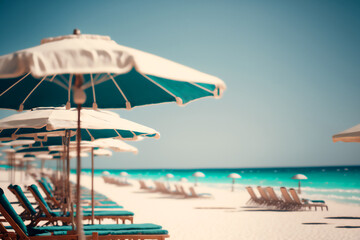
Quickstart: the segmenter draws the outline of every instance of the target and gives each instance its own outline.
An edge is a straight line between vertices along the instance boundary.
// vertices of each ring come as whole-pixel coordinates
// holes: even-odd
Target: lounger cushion
[[[32,184],[30,187],[33,191],[39,198],[41,202],[42,202],[48,211],[52,216],[56,216],[56,213],[53,212],[48,205],[45,200],[40,193],[36,185]]]
[[[100,235],[143,235],[163,235],[168,234],[168,230],[156,229],[154,230],[122,230],[116,231],[118,230],[106,231],[96,231]],[[66,235],[67,233],[67,231],[57,231],[53,232],[53,235]],[[84,231],[84,234],[87,235],[92,235],[92,234],[94,231]]]
[[[20,186],[16,185],[14,185],[13,188],[17,193],[20,197],[28,209],[30,210],[31,214],[31,215],[35,215],[37,212],[33,207],[26,196],[25,195]]]
[[[3,189],[0,188],[0,203],[5,209],[9,214],[11,217],[22,230],[25,234],[29,234],[28,233],[27,229],[24,223],[20,217],[16,212],[6,197],[4,193]]]
[[[44,187],[46,191],[50,196],[50,197],[54,197],[51,191],[50,190],[49,186],[44,182],[39,180],[38,183],[39,181],[39,185],[40,184]]]
[[[95,216],[134,216],[134,213],[129,211],[110,211],[103,210],[105,211],[100,210],[96,210],[98,211],[95,211]],[[66,216],[65,214],[64,216],[63,212],[52,211],[50,212],[53,217],[68,217],[70,216],[70,212],[67,212]],[[92,216],[92,211],[88,211],[86,210],[81,214],[85,217]],[[46,217],[45,213],[44,215],[43,213],[42,217]],[[76,213],[75,214],[76,216]]]
[[[147,223],[143,224],[105,224],[99,225],[101,224],[89,225],[84,225],[84,230],[90,231],[90,230],[94,231],[95,230],[103,231],[108,230],[143,230],[152,229],[152,230],[156,229],[160,229],[163,228],[159,225]],[[45,226],[41,227],[32,227],[27,230],[41,232],[64,231],[70,231],[72,230],[72,226]]]
[[[102,206],[98,205],[93,207],[96,208],[123,208],[123,206],[111,205],[106,205]],[[92,206],[88,205],[90,206],[82,206],[82,208],[87,209],[92,208]]]
[[[112,201],[98,201],[102,204],[118,204],[116,202]]]

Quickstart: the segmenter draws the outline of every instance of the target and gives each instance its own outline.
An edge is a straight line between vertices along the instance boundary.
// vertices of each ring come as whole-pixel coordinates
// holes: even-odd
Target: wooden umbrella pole
[[[95,205],[94,200],[94,148],[91,148],[91,161],[92,171],[91,184],[91,188],[92,204],[92,217],[91,221],[93,225],[94,223],[94,203]]]
[[[81,202],[81,158],[80,154],[81,148],[80,149],[81,139],[81,133],[80,118],[81,108],[81,104],[78,104],[77,107],[78,114],[77,131],[77,178],[76,197],[76,201],[77,199],[76,206],[76,224],[77,232],[81,237],[82,227],[82,222],[80,202]]]

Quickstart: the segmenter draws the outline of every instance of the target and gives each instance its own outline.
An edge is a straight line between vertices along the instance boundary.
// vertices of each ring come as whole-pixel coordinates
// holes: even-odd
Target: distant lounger
[[[248,192],[250,196],[250,198],[247,202],[247,204],[256,204],[260,205],[264,203],[264,200],[260,198],[258,198],[253,190],[253,188],[249,186],[247,187],[246,188],[246,189]]]
[[[320,207],[322,211],[324,207],[325,208],[328,210],[328,206],[326,205],[324,201],[318,200],[315,201],[317,202],[313,202],[310,200],[305,200],[301,201],[295,189],[291,188],[290,187],[289,191],[295,202],[300,206],[306,208],[308,207],[310,210],[313,206],[317,211],[317,207]]]

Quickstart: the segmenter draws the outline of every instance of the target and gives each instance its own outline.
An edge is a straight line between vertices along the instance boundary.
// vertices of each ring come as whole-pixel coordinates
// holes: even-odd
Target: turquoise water
[[[309,167],[287,168],[251,168],[217,169],[139,169],[135,170],[113,169],[99,169],[95,170],[95,175],[100,176],[103,171],[109,171],[111,175],[118,176],[121,171],[125,171],[130,174],[129,178],[134,179],[152,179],[156,180],[161,179],[165,180],[165,174],[172,173],[175,177],[169,181],[179,181],[180,178],[185,177],[191,182],[195,181],[192,175],[195,171],[201,171],[207,176],[198,180],[203,184],[209,185],[213,187],[224,188],[230,189],[231,179],[227,178],[227,175],[234,172],[240,174],[242,178],[236,180],[237,185],[237,189],[243,189],[245,185],[255,186],[259,185],[264,186],[271,186],[277,188],[281,186],[297,188],[299,181],[290,179],[292,176],[299,173],[306,175],[309,179],[302,181],[302,192],[310,197],[319,199],[323,198],[340,202],[348,202],[360,205],[360,166],[337,166],[335,167]],[[83,172],[90,174],[91,169],[84,169]]]

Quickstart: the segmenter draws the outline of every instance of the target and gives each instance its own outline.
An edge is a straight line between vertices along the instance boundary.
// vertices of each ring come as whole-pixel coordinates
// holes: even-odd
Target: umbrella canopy
[[[205,177],[205,174],[201,172],[197,171],[199,172],[192,173],[194,174],[191,176],[196,177]]]
[[[181,179],[180,177],[180,182],[185,182],[183,183],[188,182],[188,179],[184,177],[182,177]]]
[[[97,156],[112,156],[112,152],[110,150],[104,149],[98,149],[94,150],[94,155]]]
[[[301,174],[298,174],[294,175],[291,179],[301,180],[305,180],[308,179],[305,175]]]
[[[236,173],[232,173],[227,176],[228,178],[237,179],[242,177],[238,174]]]
[[[119,175],[123,177],[127,177],[129,174],[127,172],[123,171],[122,173],[121,171]]]
[[[170,173],[169,173],[165,175],[167,176],[166,177],[167,179],[174,178],[174,175]]]
[[[73,109],[67,110],[63,108],[38,108],[38,109],[15,114],[0,120],[0,129],[3,129],[0,134],[0,139],[15,139],[19,137],[31,137],[39,139],[39,136],[65,136],[65,130],[70,130],[74,136],[77,126],[77,110]],[[122,118],[117,114],[109,111],[97,110],[91,110],[83,109],[81,112],[81,136],[82,140],[89,140],[89,141],[100,138],[117,138],[129,140],[136,140],[138,136],[159,138],[160,134],[153,129],[136,123]],[[61,144],[62,142],[61,137],[56,140]],[[55,143],[50,143],[49,144],[54,145]]]
[[[13,140],[15,141],[4,142],[0,142],[0,146],[12,146],[14,147],[24,145],[30,145],[35,143],[35,141],[33,140]]]
[[[301,174],[298,174],[294,175],[291,179],[299,180],[298,185],[298,193],[301,194],[301,180],[305,180],[308,179],[305,175]]]
[[[360,124],[357,125],[346,130],[337,134],[333,135],[332,140],[333,138],[333,142],[339,142],[337,141],[348,142],[360,142]]]
[[[103,170],[102,175],[107,176],[111,175],[110,174],[108,171],[104,171]]]
[[[106,36],[78,34],[43,39],[40,45],[5,55],[0,57],[0,108],[22,110],[36,107],[59,106],[76,107],[72,94],[75,83],[75,74],[83,75],[83,83],[81,87],[85,92],[87,98],[82,107],[95,108],[124,108],[128,109],[138,106],[168,102],[175,102],[181,105],[202,97],[219,97],[226,87],[223,81],[218,78],[160,57],[131,48],[119,45]]]

